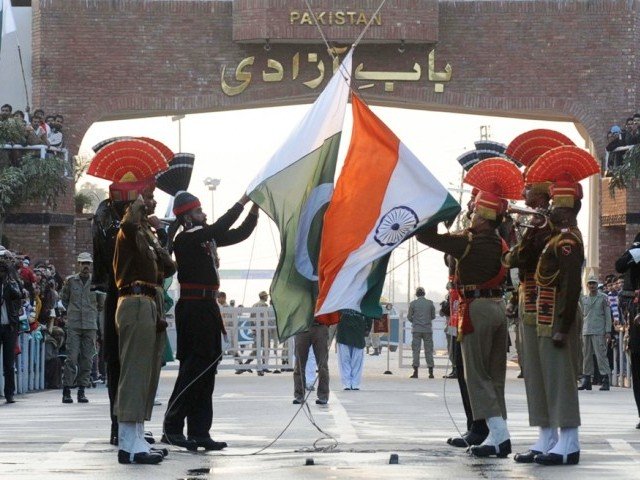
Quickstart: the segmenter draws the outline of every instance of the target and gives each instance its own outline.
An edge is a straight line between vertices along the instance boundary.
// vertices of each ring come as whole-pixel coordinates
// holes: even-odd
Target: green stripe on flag
[[[279,339],[282,341],[299,332],[306,330],[313,321],[318,288],[317,281],[317,267],[323,218],[332,192],[341,134],[340,132],[325,140],[322,146],[264,181],[248,195],[278,226],[281,236],[281,250],[280,259],[271,286],[270,292],[276,314]]]

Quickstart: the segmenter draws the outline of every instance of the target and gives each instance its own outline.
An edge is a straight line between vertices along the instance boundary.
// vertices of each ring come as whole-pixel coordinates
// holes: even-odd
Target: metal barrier
[[[625,332],[626,331],[622,330],[618,332],[618,338],[617,347],[614,351],[614,363],[612,371],[611,385],[619,387],[632,387],[631,362],[629,353],[626,349]]]
[[[294,342],[293,336],[283,343],[278,342],[275,314],[272,308],[256,307],[251,308],[237,307],[221,307],[221,311],[228,338],[229,344],[218,367],[219,369],[236,370],[247,370],[252,369],[261,370],[272,369],[293,368]]]
[[[20,394],[32,391],[43,390],[45,382],[45,357],[44,348],[45,344],[44,340],[36,340],[30,333],[21,333],[18,337],[18,343],[22,352],[16,357],[15,364],[15,376],[16,394]],[[0,374],[0,396],[2,396],[4,391],[4,376]],[[3,363],[1,355],[0,358],[0,372],[3,372]]]

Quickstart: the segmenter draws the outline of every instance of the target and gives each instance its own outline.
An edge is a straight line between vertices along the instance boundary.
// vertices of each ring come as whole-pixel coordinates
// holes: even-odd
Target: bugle
[[[506,213],[519,215],[515,222],[517,226],[525,228],[543,228],[547,225],[549,220],[547,215],[544,211],[525,207],[509,206]]]

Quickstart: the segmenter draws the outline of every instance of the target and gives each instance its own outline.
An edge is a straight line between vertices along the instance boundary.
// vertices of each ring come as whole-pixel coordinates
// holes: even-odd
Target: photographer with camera
[[[89,403],[85,395],[85,388],[90,387],[90,375],[93,357],[96,353],[95,345],[98,326],[98,313],[103,308],[104,295],[99,295],[92,286],[92,276],[90,272],[93,261],[90,253],[84,252],[78,255],[77,259],[79,273],[67,277],[61,292],[60,298],[64,307],[67,311],[67,356],[64,367],[62,403],[73,403],[70,392],[70,388],[77,384],[78,388],[77,399],[79,403]]]
[[[2,350],[4,381],[4,394],[6,403],[14,403],[15,378],[14,377],[15,346],[17,340],[21,291],[20,287],[15,279],[16,275],[13,270],[11,253],[0,245],[0,347]]]

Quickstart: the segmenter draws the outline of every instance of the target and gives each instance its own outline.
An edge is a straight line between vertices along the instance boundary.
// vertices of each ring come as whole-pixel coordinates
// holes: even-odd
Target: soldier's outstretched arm
[[[254,203],[249,213],[241,225],[235,229],[230,229],[225,232],[221,232],[214,238],[218,247],[231,245],[242,242],[250,236],[257,224],[259,208]]]
[[[466,252],[470,242],[468,235],[452,234],[437,234],[437,225],[427,227],[423,227],[416,232],[416,238],[419,242],[441,251],[452,255],[453,257],[458,258],[462,257]]]

